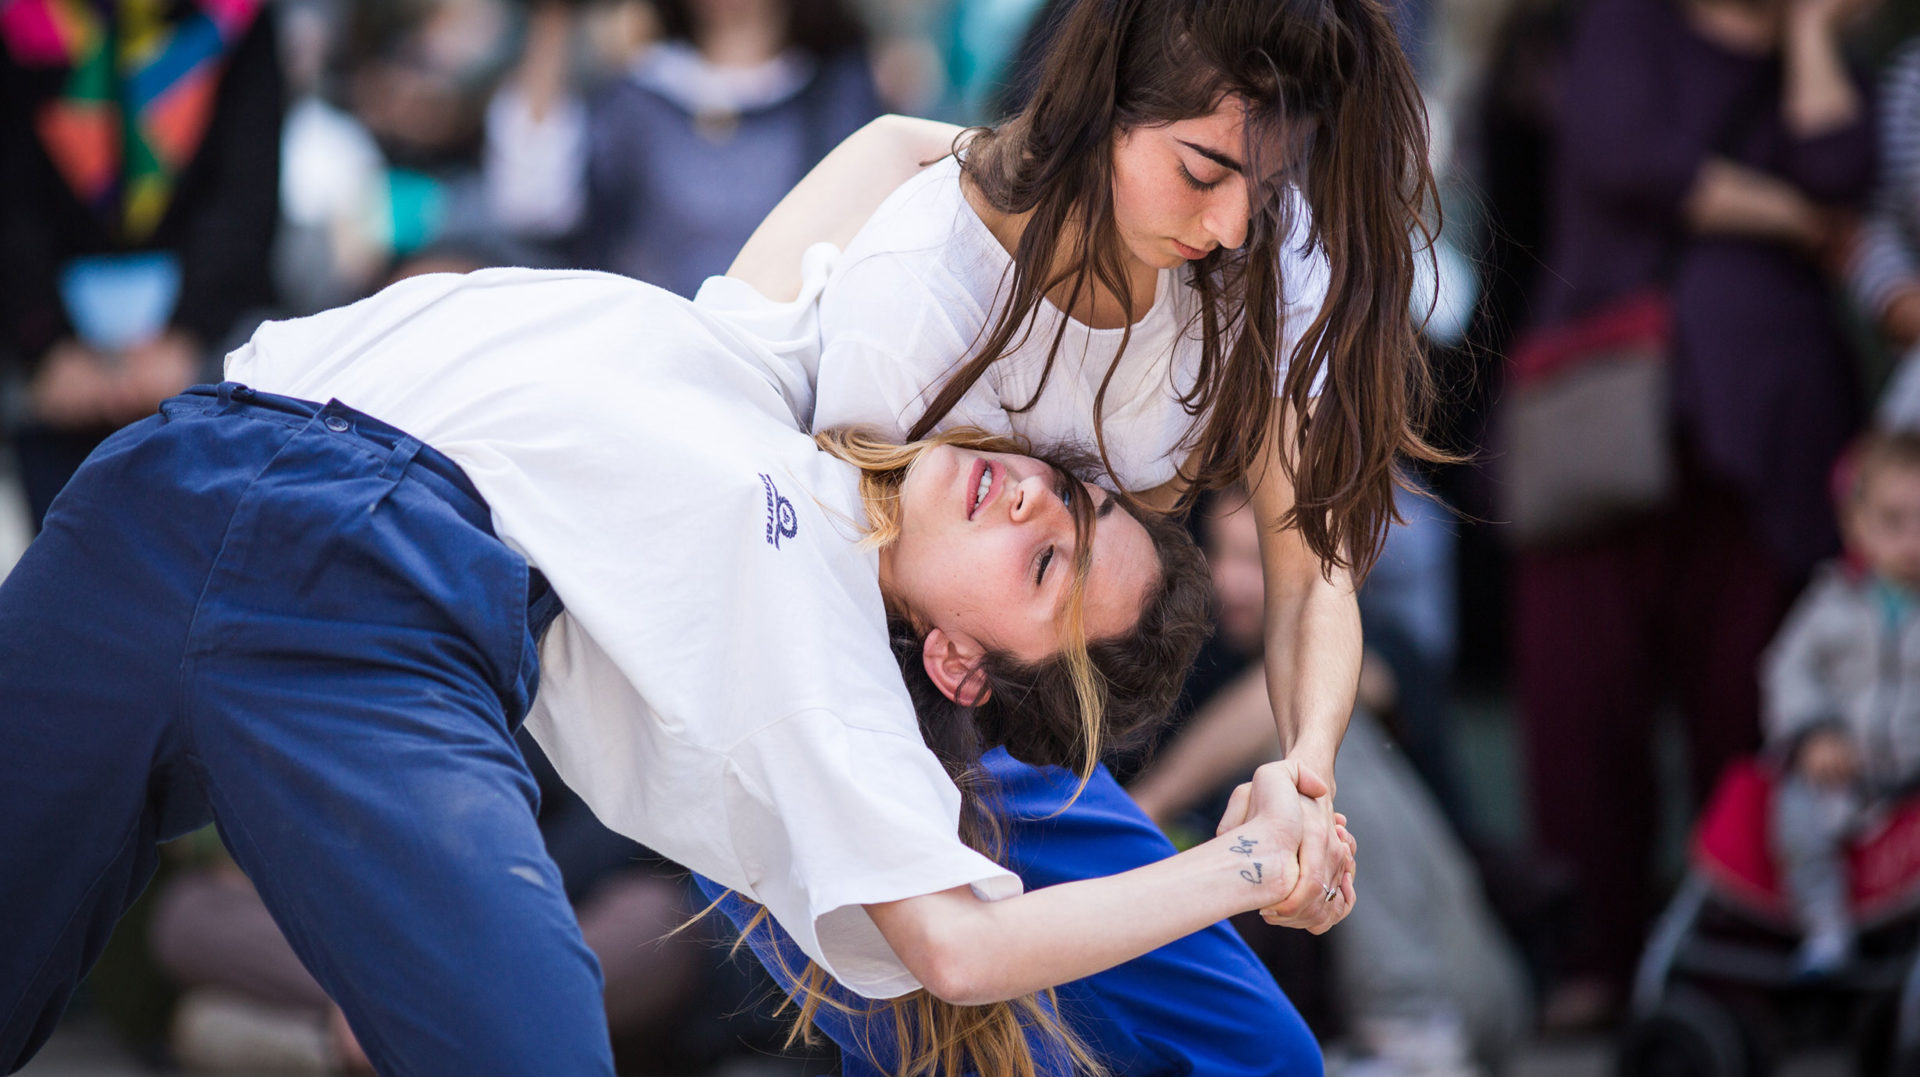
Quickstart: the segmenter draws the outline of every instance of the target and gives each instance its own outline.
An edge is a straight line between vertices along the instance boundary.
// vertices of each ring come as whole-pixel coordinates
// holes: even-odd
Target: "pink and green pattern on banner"
[[[122,238],[135,243],[150,236],[164,217],[179,177],[199,148],[211,118],[225,59],[259,14],[264,0],[0,0],[0,38],[18,66],[68,71],[60,96],[44,103],[33,120],[42,145],[66,184]]]

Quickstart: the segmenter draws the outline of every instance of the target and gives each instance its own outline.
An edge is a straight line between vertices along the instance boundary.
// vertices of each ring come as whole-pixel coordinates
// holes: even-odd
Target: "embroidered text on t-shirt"
[[[765,537],[768,543],[778,549],[782,538],[793,538],[797,533],[797,518],[791,502],[780,494],[769,475],[758,473],[765,490],[767,518]]]

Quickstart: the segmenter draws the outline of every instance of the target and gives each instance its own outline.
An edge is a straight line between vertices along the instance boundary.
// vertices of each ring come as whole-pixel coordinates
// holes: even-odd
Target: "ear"
[[[972,707],[985,703],[991,694],[980,671],[986,652],[977,642],[963,635],[947,633],[944,629],[934,628],[929,631],[922,645],[922,658],[925,671],[936,687],[948,698],[961,706]]]

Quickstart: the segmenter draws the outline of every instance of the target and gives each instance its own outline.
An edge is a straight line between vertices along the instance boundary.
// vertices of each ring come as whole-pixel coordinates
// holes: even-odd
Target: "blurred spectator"
[[[0,362],[25,382],[8,408],[17,462],[35,524],[78,464],[111,429],[149,413],[160,401],[204,377],[210,358],[242,312],[268,299],[266,265],[274,227],[282,92],[272,15],[260,0],[171,3],[14,0],[0,8],[0,251]]]
[[[1874,152],[1867,91],[1843,63],[1837,38],[1855,0],[1596,0],[1580,19],[1563,83],[1551,253],[1533,312],[1538,323],[1557,326],[1652,287],[1666,287],[1675,312],[1671,355],[1679,488],[1658,513],[1561,545],[1522,551],[1517,578],[1516,660],[1537,840],[1576,866],[1587,907],[1548,1020],[1577,1025],[1610,1015],[1630,972],[1653,896],[1650,859],[1656,807],[1651,727],[1663,694],[1678,695],[1688,742],[1692,789],[1702,796],[1725,761],[1752,749],[1758,735],[1757,660],[1799,578],[1837,543],[1826,502],[1826,469],[1855,425],[1854,364],[1831,303],[1825,267],[1849,230],[1837,208],[1859,204],[1872,182]]]
[[[1855,941],[1844,843],[1870,822],[1870,812],[1911,791],[1920,775],[1920,710],[1912,704],[1920,687],[1920,438],[1913,433],[1868,435],[1852,461],[1850,488],[1842,493],[1841,513],[1850,559],[1827,565],[1799,601],[1767,654],[1764,676],[1768,749],[1782,766],[1783,778],[1774,795],[1772,832],[1786,890],[1805,934],[1798,956],[1799,971],[1810,976],[1834,972],[1849,958]]]
[[[586,106],[564,95],[566,64],[550,59],[565,49],[567,8],[548,2],[537,8],[521,78],[501,94],[489,112],[489,186],[501,221],[524,232],[570,233],[580,262],[622,273],[691,297],[705,278],[724,271],[759,221],[832,146],[880,112],[864,48],[866,32],[839,0],[656,0],[662,41],[643,52],[627,72]]]
[[[1338,760],[1339,797],[1368,858],[1360,884],[1367,898],[1326,938],[1333,960],[1336,1006],[1358,1049],[1380,1062],[1374,1072],[1386,1075],[1471,1073],[1478,1063],[1494,1069],[1524,1034],[1529,1018],[1528,988],[1521,964],[1495,922],[1472,863],[1438,803],[1375,716],[1405,692],[1402,668],[1445,665],[1451,617],[1450,594],[1426,592],[1434,581],[1446,593],[1450,574],[1438,569],[1449,531],[1442,511],[1428,504],[1412,526],[1394,529],[1381,558],[1387,573],[1370,576],[1362,592],[1375,591],[1367,631],[1370,649],[1378,626],[1387,624],[1414,656],[1412,666],[1392,665],[1370,651],[1362,665],[1359,699]],[[1227,675],[1173,742],[1129,787],[1138,802],[1156,821],[1179,828],[1183,813],[1200,806],[1210,815],[1231,785],[1280,752],[1260,659],[1263,601],[1256,522],[1243,497],[1219,501],[1202,523],[1220,609],[1220,641],[1239,661],[1222,664]],[[1291,995],[1296,989],[1289,969],[1275,969]],[[1210,817],[1192,824],[1211,830]]]
[[[378,4],[340,0],[288,0],[283,39],[294,97],[283,138],[284,176],[281,199],[286,232],[275,253],[275,279],[286,307],[301,313],[349,302],[369,293],[395,262],[444,237],[492,237],[498,231],[481,181],[484,108],[513,57],[515,20],[505,0],[409,0]]]
[[[1876,321],[1889,345],[1904,356],[1881,400],[1879,415],[1882,425],[1920,428],[1920,37],[1906,43],[1890,64],[1884,79],[1881,113],[1882,181],[1872,210],[1863,227],[1852,267],[1852,284],[1857,297]]]

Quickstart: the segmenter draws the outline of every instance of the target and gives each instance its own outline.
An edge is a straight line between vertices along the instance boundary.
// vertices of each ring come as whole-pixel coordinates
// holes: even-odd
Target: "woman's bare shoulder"
[[[758,226],[726,274],[744,281],[769,298],[785,302],[799,295],[801,254],[814,243],[829,242],[843,249],[891,192],[926,166],[948,155],[962,128],[949,123],[888,114],[869,122],[837,146],[796,185]]]

